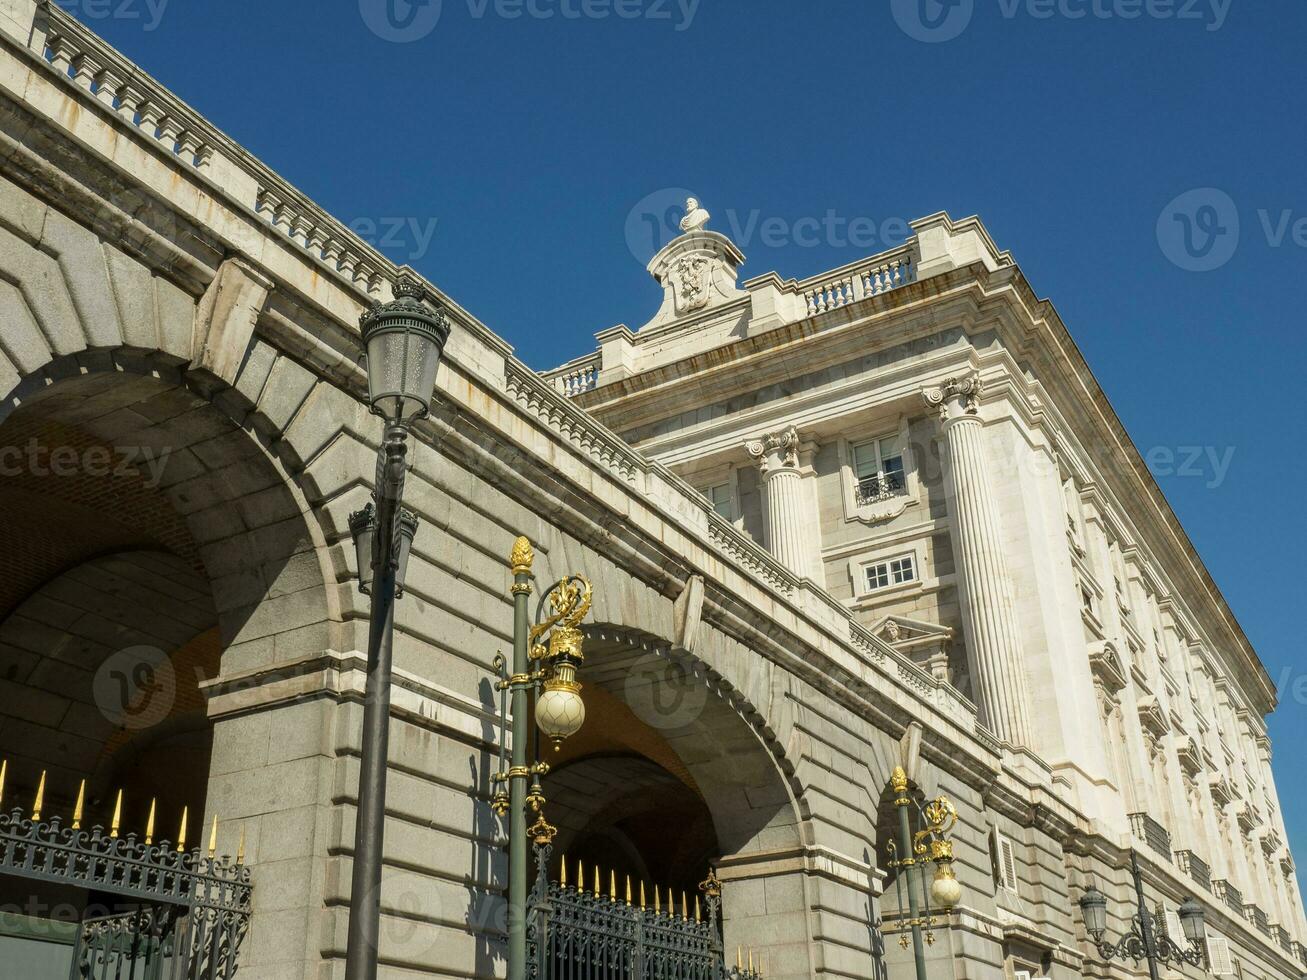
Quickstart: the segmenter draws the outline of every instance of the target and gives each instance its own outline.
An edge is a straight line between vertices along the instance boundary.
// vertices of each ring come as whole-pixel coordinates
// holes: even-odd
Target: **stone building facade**
[[[1307,933],[1271,771],[1263,718],[1275,705],[1269,680],[1058,320],[976,221],[933,216],[901,248],[803,283],[768,275],[738,284],[739,249],[697,219],[651,264],[665,304],[646,328],[604,331],[598,352],[543,376],[432,283],[453,324],[431,418],[417,425],[406,498],[421,522],[398,615],[380,958],[382,977],[492,977],[504,973],[502,825],[490,808],[497,745],[493,657],[511,643],[508,552],[519,533],[535,543],[540,583],[580,570],[596,584],[585,670],[590,719],[545,780],[562,851],[677,892],[715,866],[724,884],[724,941],[753,948],[777,978],[900,976],[907,965],[885,867],[892,768],[906,765],[917,793],[954,799],[961,902],[929,951],[931,977],[1112,976],[1087,941],[1075,901],[1091,881],[1108,894],[1116,932],[1129,916],[1125,854],[1138,847],[1151,894],[1172,908],[1188,893],[1204,902],[1220,974],[1297,977]],[[372,301],[389,299],[400,270],[54,3],[0,0],[0,440],[8,545],[0,559],[0,731],[8,801],[29,799],[44,771],[46,809],[69,812],[83,780],[87,822],[104,822],[121,789],[124,825],[143,826],[150,799],[167,826],[187,807],[253,870],[254,911],[238,974],[247,980],[343,977],[367,621],[346,520],[369,496],[380,428],[367,410],[357,319]],[[58,937],[32,925],[77,911],[84,897],[36,895],[0,876],[0,942],[9,963]]]

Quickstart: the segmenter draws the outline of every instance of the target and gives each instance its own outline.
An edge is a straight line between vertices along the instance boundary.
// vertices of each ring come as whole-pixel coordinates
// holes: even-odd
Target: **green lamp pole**
[[[959,902],[961,890],[952,866],[953,844],[948,835],[957,822],[957,814],[952,802],[942,796],[920,808],[913,800],[906,771],[897,766],[890,778],[898,820],[898,841],[890,841],[890,866],[899,870],[896,880],[899,893],[899,910],[903,909],[903,891],[906,886],[912,946],[917,980],[927,980],[925,945],[933,945],[935,918],[932,905],[946,912]],[[927,860],[935,864],[934,881],[926,888],[924,866]],[[913,833],[911,815],[915,807],[925,828]],[[918,869],[921,892],[920,897],[912,880],[913,869]],[[909,944],[905,936],[899,941],[905,949]]]
[[[509,875],[508,900],[508,980],[526,980],[527,950],[529,832],[527,825],[528,807],[540,816],[532,832],[552,839],[553,829],[545,822],[541,810],[546,802],[540,780],[550,769],[532,745],[530,702],[535,695],[535,731],[548,737],[556,749],[583,725],[585,713],[575,673],[583,660],[583,635],[578,626],[590,608],[593,590],[585,577],[576,574],[558,583],[544,594],[533,626],[529,608],[534,551],[527,537],[517,538],[508,561],[513,576],[514,642],[511,674],[506,671],[502,656],[495,657],[495,667],[500,673],[500,767],[491,780],[499,786],[491,802],[496,814],[508,816]],[[511,756],[505,760],[505,745],[511,742]],[[546,601],[551,611],[545,616]]]

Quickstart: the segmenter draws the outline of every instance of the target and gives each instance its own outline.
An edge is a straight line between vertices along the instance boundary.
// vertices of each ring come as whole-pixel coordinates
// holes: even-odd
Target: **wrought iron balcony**
[[[1282,949],[1291,955],[1294,955],[1293,943],[1287,930],[1279,925],[1273,926],[1274,935]]]
[[[1217,879],[1212,882],[1214,892],[1227,906],[1231,910],[1242,917],[1244,913],[1244,906],[1241,891],[1227,880]]]
[[[1212,883],[1210,866],[1192,851],[1184,850],[1175,852],[1175,858],[1180,870],[1209,892],[1212,890]]]
[[[1172,860],[1171,835],[1165,827],[1150,815],[1146,813],[1135,813],[1129,815],[1132,831],[1136,839],[1146,844],[1155,852],[1169,862]]]
[[[890,474],[883,477],[877,476],[865,477],[858,482],[855,488],[855,501],[858,506],[864,506],[891,499],[903,495],[906,491],[903,476],[896,474]]]
[[[1245,916],[1249,922],[1255,925],[1257,929],[1267,936],[1271,936],[1271,932],[1269,920],[1267,915],[1260,907],[1253,903],[1249,903],[1244,907]]]

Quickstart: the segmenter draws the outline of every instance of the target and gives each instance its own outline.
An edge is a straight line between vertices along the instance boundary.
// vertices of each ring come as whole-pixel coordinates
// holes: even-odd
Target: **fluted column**
[[[926,403],[939,409],[948,449],[948,486],[953,511],[956,558],[962,573],[960,592],[977,683],[976,695],[987,723],[998,737],[1012,745],[1031,746],[1029,695],[1018,630],[1012,586],[1003,549],[998,507],[991,484],[982,422],[977,409],[982,384],[979,376],[947,379],[941,386],[923,391]]]
[[[764,485],[769,548],[778,561],[801,578],[808,574],[805,546],[803,492],[798,456],[799,438],[796,429],[792,427],[764,435],[761,439],[749,442],[745,448],[758,462]]]

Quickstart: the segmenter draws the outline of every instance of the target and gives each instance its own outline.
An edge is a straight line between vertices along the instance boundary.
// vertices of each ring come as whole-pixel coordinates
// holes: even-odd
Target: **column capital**
[[[750,456],[759,461],[760,472],[767,474],[786,469],[797,469],[800,439],[795,427],[791,425],[783,429],[765,434],[759,439],[746,442],[746,449]]]
[[[968,376],[947,378],[939,386],[923,388],[923,397],[928,405],[939,408],[941,422],[957,421],[978,416],[979,398],[984,386],[979,375],[974,373]]]

